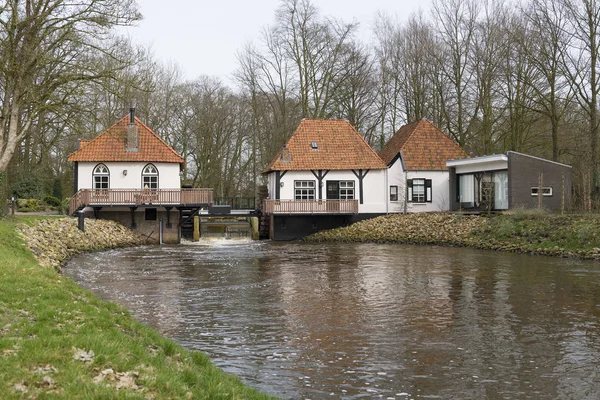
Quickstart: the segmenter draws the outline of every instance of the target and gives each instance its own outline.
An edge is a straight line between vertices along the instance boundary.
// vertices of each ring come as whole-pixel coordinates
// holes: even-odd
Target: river
[[[130,248],[75,256],[65,267],[63,273],[106,300],[117,302],[130,310],[135,317],[188,348],[206,352],[216,365],[262,391],[288,399],[364,398],[403,399],[422,398],[463,399],[600,399],[600,264],[592,262],[445,247],[363,244],[319,244],[242,241],[230,240],[171,246]]]

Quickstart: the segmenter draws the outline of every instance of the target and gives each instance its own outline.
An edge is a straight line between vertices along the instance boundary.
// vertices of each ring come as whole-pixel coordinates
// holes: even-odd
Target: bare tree
[[[111,53],[118,44],[108,39],[111,27],[122,24],[128,24],[140,17],[135,8],[135,0],[90,0],[79,2],[71,2],[64,0],[42,0],[34,1],[4,0],[0,10],[0,172],[5,170],[17,146],[25,137],[33,122],[44,112],[55,107],[60,98],[55,96],[59,89],[70,87],[79,82],[84,82],[111,75],[114,71],[98,70],[93,60],[98,52]]]
[[[434,24],[437,28],[439,40],[445,46],[447,51],[439,54],[439,56],[444,56],[437,61],[444,66],[442,70],[446,79],[450,82],[450,92],[445,102],[446,110],[447,130],[457,141],[461,146],[465,146],[468,139],[469,124],[474,112],[472,89],[473,71],[470,62],[474,48],[474,37],[478,12],[478,2],[474,0],[433,0],[433,6]]]
[[[575,94],[575,99],[588,118],[589,160],[592,178],[591,193],[597,193],[600,185],[598,181],[598,135],[600,131],[598,113],[598,98],[600,91],[600,42],[599,38],[600,20],[600,4],[595,0],[563,0],[562,5],[568,19],[568,47],[562,49],[561,55],[565,73],[568,77],[571,87]]]

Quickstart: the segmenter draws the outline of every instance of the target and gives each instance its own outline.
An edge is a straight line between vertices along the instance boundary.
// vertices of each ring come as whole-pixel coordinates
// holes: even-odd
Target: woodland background
[[[185,81],[178,66],[161,64],[149,50],[116,35],[115,26],[133,24],[140,17],[135,0],[0,0],[0,195],[31,198],[51,195],[60,199],[73,195],[73,170],[66,157],[76,149],[78,139],[91,139],[125,115],[133,98],[137,101],[136,115],[186,158],[185,183],[215,189],[216,196],[254,196],[263,181],[261,171],[290,136],[302,118],[331,118],[348,120],[377,151],[403,124],[423,118],[429,119],[475,156],[514,150],[572,165],[574,208],[587,211],[600,209],[600,173],[598,156],[600,73],[600,3],[595,0],[538,0],[508,1],[474,0],[432,0],[430,13],[413,15],[401,24],[389,15],[376,15],[374,42],[366,44],[357,38],[357,25],[321,14],[315,3],[308,0],[282,0],[274,12],[275,22],[250,43],[241,43],[237,57],[240,64],[230,85],[208,75]]]

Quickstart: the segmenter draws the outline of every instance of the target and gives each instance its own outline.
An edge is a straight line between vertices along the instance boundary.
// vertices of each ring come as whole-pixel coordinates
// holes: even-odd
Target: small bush
[[[545,216],[549,214],[548,210],[541,208],[532,208],[516,207],[509,212],[513,217],[515,221],[525,220],[535,218],[541,217]]]
[[[573,224],[573,229],[576,237],[579,241],[579,243],[584,244],[593,243],[598,241],[597,232],[598,234],[598,229],[597,225],[591,222],[587,221],[580,221]]]
[[[17,205],[18,211],[23,212],[36,212],[41,210],[41,206],[39,200],[37,199],[17,199]]]
[[[54,207],[60,207],[62,202],[61,201],[61,200],[53,196],[45,196],[43,200],[43,203],[49,206]]]

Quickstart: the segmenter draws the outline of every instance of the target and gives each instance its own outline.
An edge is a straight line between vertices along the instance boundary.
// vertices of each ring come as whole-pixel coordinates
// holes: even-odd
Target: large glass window
[[[109,169],[103,164],[98,164],[93,171],[93,188],[97,190],[104,189],[109,189],[109,177],[110,179]]]
[[[494,182],[495,186],[494,199],[494,208],[498,210],[503,210],[508,209],[508,171],[501,171],[499,172],[494,172],[493,177]]]
[[[295,200],[315,200],[315,181],[294,181],[295,196]]]
[[[471,174],[466,175],[460,175],[458,180],[459,184],[459,201],[462,207],[470,208],[475,207],[475,177]]]
[[[142,171],[142,187],[145,189],[158,189],[158,171],[156,167],[152,164],[147,164]]]

